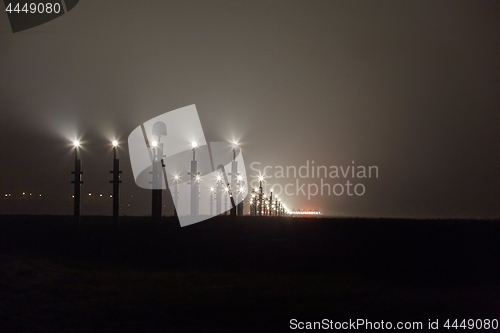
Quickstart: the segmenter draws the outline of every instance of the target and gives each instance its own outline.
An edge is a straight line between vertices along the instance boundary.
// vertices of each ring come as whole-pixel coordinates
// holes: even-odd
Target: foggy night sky
[[[353,181],[365,183],[367,193],[361,197],[315,196],[310,201],[301,196],[282,197],[289,208],[318,209],[330,215],[402,217],[500,217],[500,2],[496,1],[112,1],[83,0],[69,13],[45,24],[13,35],[5,12],[0,13],[0,194],[31,191],[49,196],[71,197],[72,139],[81,138],[84,171],[82,193],[111,193],[111,152],[108,141],[116,137],[122,141],[120,155],[123,173],[122,196],[134,195],[134,202],[144,202],[146,208],[129,213],[149,215],[150,192],[134,185],[126,144],[129,133],[143,122],[162,113],[196,103],[207,141],[240,141],[248,173],[250,162],[259,161],[262,166],[293,165],[297,168],[314,159],[315,165],[378,165],[379,179]],[[72,214],[71,202],[50,201],[45,209],[47,214]],[[332,185],[346,180],[326,179]],[[300,180],[319,184],[319,179]],[[286,178],[278,183],[296,182]],[[269,185],[279,181],[269,178]]]

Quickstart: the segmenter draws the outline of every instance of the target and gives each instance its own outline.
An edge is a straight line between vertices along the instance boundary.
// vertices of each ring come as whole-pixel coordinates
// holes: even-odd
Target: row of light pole
[[[223,165],[217,165],[218,172],[215,181],[215,186],[210,187],[210,195],[209,199],[210,209],[210,215],[213,215],[213,203],[216,207],[215,215],[222,214],[222,197],[224,197],[224,212],[227,212],[228,197],[231,203],[231,207],[229,210],[230,215],[234,216],[239,215],[243,215],[244,210],[242,196],[245,188],[244,184],[243,177],[238,171],[238,163],[236,160],[236,152],[238,146],[236,142],[232,143],[233,157],[231,163],[231,179],[230,183]],[[200,184],[201,178],[196,157],[197,142],[191,142],[192,152],[192,159],[190,163],[190,171],[186,173],[191,177],[187,184],[190,185],[190,212],[191,216],[196,216],[200,214],[199,210],[200,198]],[[173,193],[174,205],[178,207],[179,194],[178,183],[180,179],[180,175],[174,175],[174,186]],[[235,193],[239,202],[236,206],[234,198]],[[153,147],[158,147],[157,143],[153,140]]]
[[[162,215],[162,183],[166,178],[163,150],[163,143],[154,140],[151,143],[153,153],[152,168],[152,218],[158,221]],[[232,215],[243,215],[243,204],[242,199],[236,207],[231,189],[231,184],[229,183],[223,165],[218,165],[219,173],[216,180],[216,215],[221,214],[222,187],[222,183],[225,182],[224,191],[228,195],[225,195],[225,207],[224,211],[227,211],[227,197],[229,196],[232,207],[230,211]],[[70,182],[74,184],[74,217],[76,221],[80,221],[81,211],[81,188],[83,171],[82,168],[82,161],[79,155],[80,142],[76,139],[73,143],[75,160],[74,170],[70,173],[74,175],[74,179]],[[191,215],[199,215],[199,183],[201,179],[196,158],[196,149],[198,146],[196,142],[192,142],[192,148],[193,158],[191,162],[191,167],[188,173],[191,177],[190,186],[191,184]],[[109,171],[113,174],[113,179],[109,182],[113,184],[113,221],[117,222],[119,217],[119,186],[122,182],[120,179],[119,160],[117,156],[118,141],[113,139],[112,144],[113,150],[113,170]],[[237,170],[236,152],[237,144],[233,142],[233,156],[231,177],[231,181],[233,188],[238,188],[238,195],[240,200],[244,189],[242,177]],[[179,196],[178,183],[180,179],[179,175],[174,175],[174,185],[173,196],[174,206],[178,207]],[[167,132],[157,127],[154,129],[154,134],[159,140],[161,135]],[[211,190],[211,209],[212,211],[213,195],[215,190],[212,186]],[[174,214],[177,215],[176,209]]]
[[[74,179],[70,182],[74,184],[74,219],[78,222],[80,221],[81,211],[81,184],[83,184],[82,175],[83,175],[82,162],[78,155],[78,151],[80,147],[80,142],[76,139],[73,143],[75,160],[74,170],[70,173],[74,175]],[[113,185],[113,192],[112,196],[113,200],[113,221],[117,223],[119,216],[119,184],[122,183],[120,176],[121,173],[119,165],[119,161],[117,154],[118,141],[113,139],[112,143],[113,150],[113,168],[110,172],[113,176],[111,182]]]
[[[231,182],[229,182],[223,164],[217,167],[218,172],[215,187],[210,187],[210,215],[213,215],[213,204],[216,204],[215,215],[221,214],[222,199],[224,195],[224,212],[227,212],[228,196],[231,202],[230,216],[243,215],[244,208],[241,196],[245,193],[245,188],[242,175],[238,173],[238,168],[236,157],[237,144],[233,142],[233,159],[231,163]],[[158,141],[151,141],[153,153],[152,168],[152,218],[158,221],[162,215],[162,183],[166,178],[163,150],[163,144]],[[285,216],[289,211],[277,196],[271,191],[269,197],[264,193],[262,185],[265,177],[259,176],[259,188],[252,189],[252,195],[250,201],[250,215],[261,216]],[[79,223],[81,212],[81,188],[83,171],[81,160],[78,153],[80,146],[80,142],[76,140],[72,143],[74,147],[74,171],[70,172],[75,176],[71,182],[74,186],[74,218]],[[198,146],[196,142],[192,142],[192,158],[190,172],[186,173],[190,176],[191,204],[191,215],[199,215],[200,188],[199,184],[201,179],[196,158],[196,150]],[[119,216],[119,186],[122,182],[120,179],[119,160],[117,155],[118,141],[114,139],[111,143],[113,148],[113,171],[111,169],[113,189],[113,221],[117,223]],[[179,175],[174,175],[174,185],[173,196],[174,206],[178,207],[179,196],[178,183],[180,179]],[[166,135],[166,130],[156,128],[155,134],[159,141],[161,134]],[[239,203],[235,204],[232,188],[235,190]]]
[[[269,197],[264,193],[262,184],[264,180],[264,176],[259,176],[259,187],[252,189],[252,195],[250,199],[250,215],[257,216],[286,216],[289,212],[286,206],[282,203],[280,197],[279,199],[277,194],[273,196],[273,192],[271,189]]]

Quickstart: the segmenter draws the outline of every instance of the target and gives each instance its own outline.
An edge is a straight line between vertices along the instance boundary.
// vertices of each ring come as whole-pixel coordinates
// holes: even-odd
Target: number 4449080
[[[59,13],[61,10],[61,6],[58,2],[53,4],[49,2],[50,3],[29,3],[31,4],[26,3],[21,7],[19,3],[15,4],[14,8],[12,8],[12,3],[9,3],[5,10],[9,13],[22,13],[20,12],[29,13],[48,13],[46,14],[55,13]]]
[[[471,319],[465,320],[465,319],[460,322],[456,318],[453,322],[449,318],[442,327],[449,329],[491,329],[496,330],[498,327],[498,319],[475,319],[477,320]]]

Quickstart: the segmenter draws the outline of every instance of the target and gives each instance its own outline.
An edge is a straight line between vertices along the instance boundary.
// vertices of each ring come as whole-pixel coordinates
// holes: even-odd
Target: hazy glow
[[[117,140],[113,140],[112,143],[113,146],[116,147],[118,146],[118,141]]]
[[[197,142],[193,141],[192,144],[192,148],[196,148],[197,146]]]
[[[76,141],[73,141],[73,146],[76,148],[80,147],[80,142],[78,140],[74,140]]]
[[[259,176],[259,181],[263,181],[264,179],[264,177],[263,176]]]
[[[153,147],[157,147],[158,143],[157,141],[153,140],[151,144],[152,144]]]

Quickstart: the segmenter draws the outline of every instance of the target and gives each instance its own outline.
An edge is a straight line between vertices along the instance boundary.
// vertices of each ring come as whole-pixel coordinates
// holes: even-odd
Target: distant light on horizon
[[[321,212],[317,211],[291,211],[290,214],[295,215],[321,215]]]

